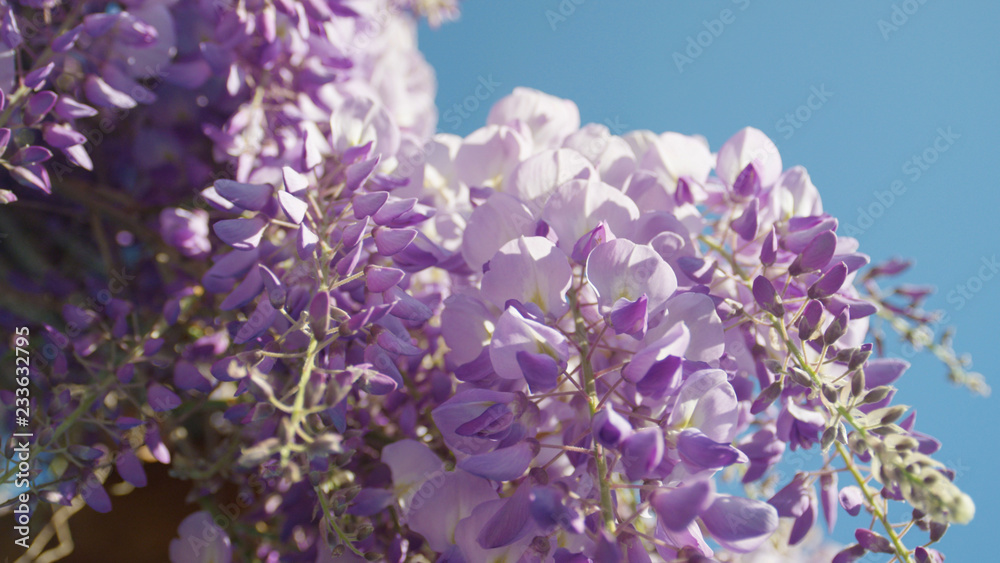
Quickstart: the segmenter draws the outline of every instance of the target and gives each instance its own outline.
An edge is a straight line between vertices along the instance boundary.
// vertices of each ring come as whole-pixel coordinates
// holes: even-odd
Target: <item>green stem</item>
[[[882,524],[894,546],[897,555],[903,563],[912,563],[909,553],[887,517],[876,504],[864,478],[853,461],[852,455],[842,443],[835,441],[835,445],[847,468],[859,485],[875,516]],[[809,363],[798,347],[794,345],[788,335],[783,319],[775,318],[772,323],[772,327],[777,331],[786,347],[794,357],[796,362],[810,377],[817,389],[821,388],[822,382],[817,372]],[[707,237],[699,236],[700,240],[724,257],[730,264],[735,272],[743,278],[747,279],[731,254]],[[848,410],[838,404],[835,411],[866,439],[868,433],[854,421]]]
[[[300,426],[305,414],[303,410],[305,399],[305,395],[309,380],[312,374],[313,366],[318,350],[318,344],[314,338],[311,338],[307,349],[305,361],[300,378],[298,383],[298,387],[292,409],[292,417],[286,441],[282,446],[281,453],[282,466],[287,465],[292,450],[291,446],[295,439],[296,429]]]
[[[838,452],[843,459],[848,470],[852,475],[862,491],[875,516],[882,524],[894,546],[897,556],[901,559],[902,563],[911,563],[909,552],[903,544],[899,536],[885,514],[880,509],[876,503],[874,498],[870,491],[864,478],[853,462],[853,456],[841,442],[835,442]]]
[[[588,402],[591,418],[596,414],[600,399],[597,395],[596,384],[593,367],[590,361],[590,347],[586,333],[585,322],[576,306],[576,296],[571,293],[570,298],[576,321],[578,343],[580,348],[584,385],[584,389],[588,397]],[[595,458],[600,492],[600,499],[602,518],[608,532],[613,534],[615,529],[615,517],[610,487],[607,478],[607,463],[600,444],[595,440],[593,444],[593,453]]]
[[[749,279],[748,278],[733,256],[722,247],[710,238],[700,234],[697,239],[702,242],[725,258],[729,263],[735,273],[745,280]]]
[[[872,495],[868,489],[866,481],[853,462],[853,456],[841,442],[835,441],[836,448],[843,459],[847,468],[857,482],[872,509],[874,515],[882,524],[894,546],[898,556],[903,563],[912,563],[909,554],[888,518],[876,504]],[[798,349],[789,339],[784,324],[779,320],[775,320],[774,326],[779,332],[786,346],[793,354],[800,367],[807,372],[818,388],[822,384],[818,375]],[[838,404],[835,411],[856,430],[863,436],[867,437],[867,432],[855,422],[847,409]]]
[[[324,493],[318,486],[315,491],[319,499],[322,508],[324,512],[324,516],[326,521],[344,545],[352,552],[360,557],[364,557],[364,554],[357,549],[336,522],[330,508]]]

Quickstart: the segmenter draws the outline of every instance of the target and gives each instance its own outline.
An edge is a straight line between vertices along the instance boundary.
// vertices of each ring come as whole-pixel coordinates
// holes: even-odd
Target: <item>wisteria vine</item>
[[[457,16],[457,3],[445,0],[137,0],[109,1],[0,0],[0,162],[4,169],[0,231],[18,236],[20,252],[3,256],[0,325],[31,327],[32,365],[31,513],[41,515],[23,560],[54,561],[66,555],[65,521],[85,508],[108,513],[116,496],[147,485],[146,464],[167,464],[173,477],[189,482],[192,510],[169,547],[171,561],[440,561],[444,562],[855,561],[873,552],[903,563],[943,561],[934,546],[951,524],[971,521],[974,502],[953,483],[955,472],[932,457],[941,444],[915,429],[915,413],[892,399],[909,363],[885,355],[883,325],[945,362],[950,380],[985,394],[989,389],[922,305],[930,289],[904,285],[884,290],[910,263],[897,259],[872,266],[855,239],[841,235],[804,167],[785,168],[773,142],[757,129],[743,129],[713,152],[704,138],[669,132],[617,132],[581,122],[575,103],[521,87],[495,103],[484,126],[465,137],[435,133],[434,74],[415,47],[416,18],[438,25]],[[832,531],[840,515],[870,515],[847,547],[825,540],[818,518]],[[6,444],[2,510],[13,510],[16,439]],[[5,436],[15,431],[15,393],[3,390]],[[788,471],[787,454],[802,451],[811,461]],[[238,490],[234,504],[216,500],[223,488]]]

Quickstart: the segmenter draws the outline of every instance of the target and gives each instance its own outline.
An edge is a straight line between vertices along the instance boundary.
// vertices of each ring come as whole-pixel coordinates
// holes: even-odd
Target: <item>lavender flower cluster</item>
[[[775,145],[759,130],[743,129],[713,153],[703,138],[638,130],[617,136],[601,125],[583,125],[574,103],[521,87],[495,104],[484,127],[464,138],[435,132],[434,74],[415,47],[416,17],[438,24],[458,14],[449,0],[137,0],[0,2],[0,162],[7,171],[0,197],[18,216],[0,215],[0,227],[15,233],[49,232],[4,263],[21,268],[0,300],[0,325],[30,325],[39,358],[32,366],[33,511],[50,519],[24,557],[53,559],[63,546],[46,547],[58,523],[84,507],[108,513],[115,495],[150,484],[144,466],[159,462],[190,484],[192,509],[169,548],[171,561],[444,561],[448,562],[855,561],[869,553],[890,554],[903,563],[944,560],[932,546],[951,524],[970,521],[974,503],[952,483],[955,473],[931,457],[941,444],[916,430],[914,414],[891,400],[908,363],[882,356],[883,338],[869,323],[877,317],[946,361],[951,379],[985,392],[981,379],[932,329],[937,317],[920,309],[928,291],[908,285],[886,293],[876,283],[906,270],[900,259],[870,267],[856,240],[841,235],[803,167],[784,168]],[[851,546],[831,546],[816,525],[820,512],[831,531],[840,513],[871,515]],[[14,393],[0,391],[5,436],[14,430]],[[812,452],[814,463],[787,475],[787,451]],[[913,510],[901,526],[893,502]],[[2,484],[9,484],[17,466],[7,463]],[[216,498],[235,487],[237,503]]]

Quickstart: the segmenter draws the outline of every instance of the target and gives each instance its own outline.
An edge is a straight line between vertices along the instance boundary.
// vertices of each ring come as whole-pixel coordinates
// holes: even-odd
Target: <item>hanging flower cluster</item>
[[[712,153],[704,139],[673,133],[632,132],[617,137],[600,125],[581,126],[574,103],[519,88],[493,107],[486,126],[463,139],[441,136],[437,142],[451,147],[448,158],[434,166],[427,194],[439,204],[435,235],[464,259],[451,268],[440,331],[448,349],[443,362],[459,381],[454,395],[431,412],[436,430],[456,465],[435,487],[465,503],[411,505],[421,472],[441,464],[423,445],[409,444],[386,451],[407,523],[439,551],[467,561],[542,560],[648,561],[651,547],[665,560],[703,560],[716,554],[707,538],[731,554],[801,544],[822,511],[831,529],[841,505],[854,515],[864,506],[880,527],[858,529],[858,543],[837,555],[836,561],[853,560],[868,551],[892,553],[902,560],[926,560],[934,550],[906,548],[888,519],[887,501],[906,501],[915,508],[914,522],[940,526],[972,519],[973,503],[950,482],[953,474],[930,456],[940,444],[914,430],[914,417],[890,401],[907,362],[873,357],[865,336],[879,305],[861,297],[851,282],[869,261],[854,239],[837,235],[837,219],[823,213],[819,195],[803,167],[784,168],[774,144],[759,130],[745,128]],[[816,469],[775,480],[784,452],[797,449],[816,450]],[[733,495],[715,482],[726,472],[757,488],[754,496]],[[853,484],[837,490],[845,469]],[[410,465],[403,460],[418,456],[428,461]]]
[[[855,239],[839,236],[804,168],[784,169],[775,145],[755,128],[739,132],[713,153],[704,139],[675,133],[619,132],[581,123],[574,103],[520,88],[494,105],[486,126],[465,137],[435,135],[434,74],[416,48],[415,17],[436,25],[457,15],[456,2],[445,0],[21,0],[0,0],[0,195],[3,231],[19,237],[13,273],[0,296],[0,323],[6,330],[28,325],[37,358],[31,366],[31,511],[52,520],[25,557],[52,559],[64,546],[46,549],[57,524],[84,507],[108,513],[117,494],[150,485],[146,464],[168,464],[172,475],[191,483],[191,507],[168,551],[172,562],[287,561],[609,562],[855,559],[882,552],[908,562],[943,559],[931,546],[950,524],[970,521],[974,504],[952,484],[954,473],[931,457],[940,444],[914,428],[914,414],[891,400],[908,363],[881,356],[882,338],[869,324],[881,315],[910,342],[929,348],[947,363],[951,379],[985,392],[985,385],[952,350],[948,334],[934,340],[935,316],[919,309],[928,291],[910,286],[883,293],[877,283],[906,269],[899,259],[870,268]],[[854,515],[871,514],[851,546],[830,547],[816,530],[821,511],[831,531],[840,511]],[[14,438],[5,442],[3,511],[18,470]],[[4,439],[16,431],[17,396],[3,387]],[[813,453],[814,464],[789,474],[784,457],[789,451]],[[894,521],[893,501],[914,509],[905,527]]]
[[[66,257],[79,237],[92,240],[104,272],[71,258],[65,266],[29,263],[24,276],[14,278],[5,327],[30,318],[40,323],[33,425],[46,429],[34,438],[33,507],[85,504],[101,513],[112,510],[110,483],[120,478],[134,488],[148,485],[144,463],[169,463],[175,475],[196,483],[190,498],[205,509],[185,521],[171,550],[172,560],[316,560],[336,549],[360,556],[376,543],[365,521],[341,522],[354,471],[363,475],[378,456],[369,443],[392,440],[396,425],[379,399],[406,385],[396,365],[425,354],[408,335],[431,317],[438,298],[428,293],[414,297],[406,291],[406,276],[437,263],[430,244],[412,228],[434,213],[415,199],[387,193],[407,184],[416,166],[400,167],[399,152],[426,143],[435,125],[433,72],[416,50],[414,12],[437,23],[454,15],[454,6],[404,2],[176,2],[26,2],[2,5],[9,49],[5,112],[0,120],[12,152],[45,151],[45,159],[4,158],[9,178],[45,194],[16,189],[24,202],[47,211],[39,219],[56,237],[38,242],[41,256]],[[207,497],[227,483],[239,488],[238,502],[230,507]],[[51,107],[36,112],[31,92],[40,89],[53,95]],[[63,127],[78,144],[57,146],[48,130]],[[4,431],[14,428],[14,408],[5,409]],[[128,74],[129,65],[156,69],[156,74]],[[4,390],[4,406],[14,407],[15,397]],[[369,438],[362,431],[370,426],[385,431]],[[48,149],[70,147],[63,160]],[[37,557],[46,546],[41,541],[27,555]],[[4,191],[5,202],[19,203],[13,191]],[[135,29],[148,32],[138,44]]]

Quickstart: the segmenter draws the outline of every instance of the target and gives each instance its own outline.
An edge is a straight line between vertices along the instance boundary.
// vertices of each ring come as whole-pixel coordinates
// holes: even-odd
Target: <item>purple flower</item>
[[[137,487],[144,487],[147,483],[147,478],[141,462],[132,450],[123,450],[118,456],[115,462],[117,472],[124,480]]]
[[[695,428],[688,428],[681,431],[677,437],[677,448],[681,460],[694,470],[721,468],[736,463],[744,463],[749,460],[743,452],[727,443],[716,442]]]
[[[227,533],[215,523],[210,513],[203,511],[199,511],[187,516],[178,527],[179,537],[171,540],[169,549],[171,563],[230,563],[233,559],[232,547],[230,539]]]
[[[861,489],[853,485],[842,488],[838,496],[840,505],[852,516],[856,516],[860,511],[864,501]]]
[[[676,278],[671,268],[656,251],[646,245],[638,245],[626,239],[619,238],[596,246],[587,260],[586,276],[598,295],[599,302],[602,308],[611,309],[621,298],[634,303],[644,295],[646,299],[646,308],[649,316],[662,314],[667,300],[673,293],[677,286]]]
[[[493,449],[495,442],[489,438],[498,435],[502,438],[523,410],[515,394],[481,389],[469,389],[458,393],[433,410],[433,418],[443,437],[450,447],[469,454],[481,453]]]
[[[499,376],[506,379],[525,379],[533,389],[537,387],[546,387],[548,391],[555,386],[556,379],[566,364],[569,353],[569,345],[565,337],[558,331],[524,316],[514,307],[509,307],[500,317],[496,325],[490,345],[490,356],[494,369]]]
[[[731,496],[718,496],[713,502],[701,515],[701,519],[713,538],[726,548],[739,553],[744,553],[752,551],[762,544],[777,529],[779,522],[777,511],[770,505],[760,501]]]
[[[565,505],[565,498],[561,491],[553,486],[532,488],[530,499],[530,509],[531,515],[537,525],[544,531],[549,531],[558,526],[572,533],[581,534],[584,530],[583,518],[579,513]]]
[[[716,172],[719,178],[729,186],[735,186],[738,177],[750,164],[754,164],[754,172],[758,179],[760,185],[765,188],[773,184],[781,174],[782,166],[782,160],[775,144],[762,132],[756,129],[747,127],[730,138],[719,150],[717,158]]]
[[[790,444],[792,451],[799,447],[807,449],[819,440],[819,434],[824,430],[825,420],[822,414],[809,408],[801,406],[790,400],[786,402],[777,420],[777,436],[783,441]]]
[[[534,144],[539,147],[550,148],[558,147],[566,136],[580,128],[580,119],[578,109],[572,101],[561,99],[532,89],[517,87],[510,95],[503,98],[492,107],[486,122],[492,125],[510,125],[516,123],[528,124],[529,132]]]
[[[720,370],[709,369],[697,371],[689,376],[678,392],[676,403],[668,418],[668,426],[675,428],[692,427],[697,428],[706,438],[719,443],[728,443],[734,438],[738,416],[737,409],[737,397],[725,373]]]
[[[753,292],[754,300],[761,309],[776,317],[780,318],[784,316],[785,311],[782,302],[775,289],[769,280],[763,276],[758,276],[753,283]]]
[[[657,515],[660,524],[669,530],[676,532],[680,532],[684,530],[711,505],[715,495],[714,490],[714,482],[710,480],[699,480],[689,484],[684,484],[674,488],[657,490],[650,496],[650,502]]]
[[[445,473],[442,462],[424,445],[412,440],[402,440],[383,448],[383,459],[391,468],[393,482],[397,496],[403,503],[405,520],[410,529],[423,536],[434,551],[445,552],[456,537],[458,524],[471,514],[474,509],[484,503],[498,498],[489,481],[460,470]]]
[[[517,444],[481,454],[473,455],[457,462],[457,468],[486,479],[497,481],[511,481],[523,475],[532,460],[538,452],[538,445],[527,441],[522,441]]]
[[[499,250],[508,242],[522,236],[531,236],[535,234],[536,222],[531,212],[520,200],[505,193],[497,193],[490,196],[483,204],[476,207],[471,214],[463,234],[461,252],[468,265],[475,271],[481,271],[484,264],[490,261]]]
[[[662,430],[655,427],[648,427],[636,431],[622,441],[620,448],[622,455],[621,461],[625,469],[625,474],[629,480],[637,480],[645,478],[659,465],[663,458],[665,447]]]
[[[557,317],[569,308],[565,295],[571,284],[572,270],[566,255],[548,240],[541,237],[520,237],[503,245],[489,263],[491,269],[482,276],[482,295],[495,306],[503,308],[508,300],[514,299],[522,303],[533,303],[543,310]]]
[[[816,517],[816,497],[812,486],[806,482],[806,476],[798,472],[791,482],[776,493],[768,502],[777,509],[779,516],[795,518],[789,539],[789,545],[794,545],[800,542],[812,528]]]
[[[208,220],[208,214],[202,210],[188,210],[177,208],[166,208],[160,214],[160,233],[166,243],[179,249],[183,255],[193,258],[201,258],[207,256],[211,249],[211,244],[208,238],[209,231]]]
[[[614,448],[618,446],[621,441],[629,437],[633,431],[632,425],[626,419],[616,412],[612,406],[608,405],[594,415],[592,426],[595,440],[602,445],[608,448]]]
[[[138,487],[149,481],[130,440],[141,428],[149,455],[193,483],[199,495],[226,486],[254,493],[240,524],[274,532],[267,539],[224,531],[205,511],[187,517],[170,547],[173,561],[230,561],[234,551],[264,560],[354,561],[358,552],[396,562],[427,556],[442,561],[652,561],[730,560],[743,551],[805,559],[820,503],[831,528],[837,503],[856,515],[865,502],[857,487],[838,490],[836,477],[846,459],[810,448],[815,441],[829,445],[839,418],[870,429],[850,436],[851,451],[883,486],[883,498],[911,503],[920,522],[971,519],[973,506],[929,456],[941,445],[890,410],[905,361],[870,358],[878,342],[866,344],[869,318],[877,313],[922,332],[933,318],[919,309],[928,292],[911,286],[883,293],[872,284],[905,268],[898,260],[861,276],[865,296],[853,284],[868,259],[824,210],[817,189],[801,166],[784,170],[776,145],[760,130],[744,128],[714,151],[703,137],[584,125],[573,102],[521,87],[496,102],[484,126],[467,136],[435,135],[434,74],[416,49],[415,15],[452,16],[456,2],[254,1],[230,10],[214,2],[133,0],[73,12],[58,0],[0,1],[0,36],[10,55],[0,100],[0,151],[15,182],[56,198],[87,192],[113,237],[112,258],[126,268],[106,282],[65,267],[39,280],[13,276],[16,293],[62,305],[63,324],[29,336],[46,350],[29,373],[42,391],[31,406],[58,428],[77,462],[39,496],[66,505],[77,495],[98,512],[111,510],[111,497],[93,471],[111,451],[120,478]],[[771,476],[790,445],[818,455],[766,502],[716,493],[718,470],[741,463],[749,492]],[[158,253],[127,216],[102,213],[117,204],[158,214],[160,236],[175,252]],[[838,561],[892,548],[878,530],[861,529]],[[61,239],[93,236],[92,225],[55,213],[43,223]],[[170,411],[208,424],[190,436],[156,420]],[[654,529],[628,519],[646,506],[657,515]],[[180,209],[196,185],[206,210]],[[914,558],[939,561],[939,553],[920,547]],[[22,34],[31,16],[44,11],[47,18]],[[209,214],[213,232],[228,248],[211,248]],[[935,542],[946,525],[929,525]],[[8,408],[17,396],[0,392]],[[119,400],[101,400],[110,387]],[[4,188],[0,202],[17,200]]]
[[[618,237],[631,235],[640,212],[633,200],[614,187],[594,179],[574,179],[561,185],[549,197],[540,216],[555,233],[559,246],[565,253],[570,254],[578,241],[603,223]]]

